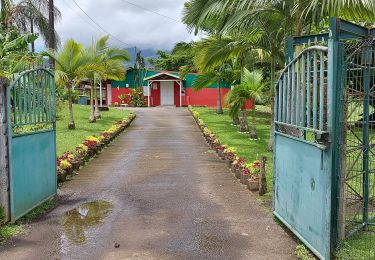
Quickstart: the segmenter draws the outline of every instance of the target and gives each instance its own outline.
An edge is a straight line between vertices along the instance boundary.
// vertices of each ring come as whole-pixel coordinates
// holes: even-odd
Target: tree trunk
[[[95,116],[95,112],[94,95],[94,91],[95,85],[96,83],[94,79],[94,83],[91,83],[90,94],[90,113],[89,122],[92,123],[96,122]]]
[[[255,112],[255,108],[254,106],[252,113],[252,123],[250,131],[250,138],[253,139],[258,139],[256,127],[256,121]]]
[[[236,126],[240,125],[240,119],[238,115],[235,115],[232,119],[232,123],[235,127]]]
[[[75,129],[75,125],[73,111],[73,101],[72,92],[72,88],[73,87],[69,86],[68,90],[68,94],[69,110],[69,121],[68,128],[71,129]]]
[[[48,5],[49,11],[49,15],[48,34],[48,45],[49,49],[55,50],[56,46],[55,32],[54,21],[54,2],[53,0],[49,0]],[[49,62],[50,68],[53,69],[55,68],[55,60],[51,58],[50,57]]]
[[[222,102],[221,95],[221,89],[220,82],[218,82],[218,89],[217,104],[217,114],[223,114]]]
[[[274,138],[274,132],[275,128],[274,119],[274,96],[275,78],[275,61],[273,56],[271,56],[271,66],[270,85],[271,83],[270,90],[271,109],[271,128],[268,145],[268,150],[271,151],[273,150]]]
[[[246,109],[244,109],[242,108],[240,112],[240,126],[239,131],[242,132],[248,132],[249,130],[249,126],[247,120],[247,113]]]
[[[32,35],[34,32],[34,24],[33,19],[31,19],[30,24],[30,31]],[[31,42],[31,52],[34,53],[35,51],[35,42],[33,42],[35,41]]]
[[[95,104],[94,102],[95,108],[94,115],[95,119],[97,119],[101,118],[101,116],[99,108],[99,104],[97,94],[97,87],[95,84],[94,88]]]

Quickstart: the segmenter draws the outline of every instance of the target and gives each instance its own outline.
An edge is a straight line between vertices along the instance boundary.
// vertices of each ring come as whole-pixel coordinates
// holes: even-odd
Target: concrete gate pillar
[[[6,101],[6,88],[8,84],[8,80],[6,78],[0,77],[0,206],[4,212],[5,216],[4,222],[10,221],[10,210],[9,187],[9,172],[8,157],[9,159],[8,152],[9,152],[8,145],[8,138],[7,134],[8,132],[7,126]]]

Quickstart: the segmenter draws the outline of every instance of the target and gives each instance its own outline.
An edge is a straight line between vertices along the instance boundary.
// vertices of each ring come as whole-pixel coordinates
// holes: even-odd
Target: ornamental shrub
[[[96,137],[94,136],[88,136],[87,138],[86,136],[86,141],[92,141],[98,143],[101,141]]]
[[[60,160],[58,163],[58,167],[59,167],[64,170],[66,170],[72,167],[71,163],[67,160],[66,159],[64,160]]]

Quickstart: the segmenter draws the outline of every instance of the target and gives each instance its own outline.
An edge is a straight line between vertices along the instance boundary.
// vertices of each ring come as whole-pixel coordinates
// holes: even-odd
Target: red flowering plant
[[[100,135],[99,140],[101,143],[105,143],[109,141],[112,135],[112,133],[106,131],[104,132]]]
[[[75,158],[74,157],[73,153],[69,152],[67,152],[65,153],[57,159],[60,160],[66,160],[71,161]]]
[[[97,142],[95,141],[87,140],[83,142],[84,145],[88,147],[89,150],[94,150],[96,148],[97,144]]]
[[[236,157],[235,161],[233,163],[236,171],[237,170],[243,170],[241,169],[245,166],[246,162],[245,158],[241,157]]]
[[[57,166],[60,167],[62,161],[65,161],[69,163],[73,169],[74,170],[78,170],[81,162],[84,156],[76,150],[73,152],[67,152],[58,158],[57,162]],[[70,170],[69,166],[68,168],[67,166],[68,170]],[[66,165],[66,163],[63,164]]]
[[[260,172],[261,164],[259,160],[256,160],[252,163],[251,168],[252,173],[258,175]]]
[[[247,176],[245,177],[249,177],[251,175],[251,171],[250,168],[251,164],[245,164],[243,168],[242,169],[242,175]]]
[[[88,151],[88,147],[86,145],[82,144],[80,144],[80,145],[76,147],[75,153],[82,157],[85,157],[86,156]]]
[[[229,147],[224,150],[224,151],[226,158],[230,161],[234,161],[236,156],[237,148],[233,147]]]
[[[57,169],[57,173],[59,173],[68,172],[72,170],[72,165],[69,161],[68,159],[64,159],[60,157],[56,161]]]
[[[227,147],[227,145],[219,145],[217,148],[218,151],[224,152],[224,151]]]

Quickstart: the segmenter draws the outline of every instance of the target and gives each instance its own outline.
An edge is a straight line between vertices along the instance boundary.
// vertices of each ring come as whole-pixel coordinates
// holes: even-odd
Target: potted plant
[[[237,148],[233,147],[229,147],[224,150],[226,163],[227,163],[228,167],[231,167],[232,162],[234,161],[236,156]]]
[[[232,171],[237,179],[240,179],[241,177],[242,170],[246,162],[246,160],[242,157],[236,157],[236,160],[233,162],[232,167]]]
[[[222,159],[224,160],[225,158],[224,150],[225,150],[227,146],[225,145],[220,145],[217,149],[218,156]]]
[[[259,180],[260,166],[260,162],[261,161],[257,160],[248,166],[250,168],[250,172],[251,174],[249,176],[248,186],[249,190],[254,191],[258,191],[259,189]]]
[[[89,140],[85,140],[83,144],[88,147],[87,155],[89,159],[90,158],[93,157],[96,153],[97,142]]]
[[[59,182],[63,182],[65,181],[67,176],[71,174],[72,174],[72,166],[67,159],[58,159],[57,164],[57,170],[58,180]]]
[[[80,145],[76,147],[76,153],[79,154],[82,159],[82,165],[87,159],[88,161],[88,147],[86,145],[82,144],[80,144]]]
[[[249,186],[249,177],[251,173],[250,166],[250,164],[245,164],[245,165],[242,170],[241,175],[240,182],[245,185]]]
[[[217,150],[217,148],[221,145],[219,139],[217,138],[215,138],[212,143],[212,147],[216,152]]]
[[[72,166],[72,171],[76,171],[79,170],[80,164],[81,164],[79,160],[77,160],[77,158],[74,153],[69,152],[71,153],[67,153],[67,158],[69,162]]]
[[[216,139],[216,135],[212,133],[212,135],[211,133],[208,137],[208,142],[211,148],[215,147],[214,146],[214,142]]]

